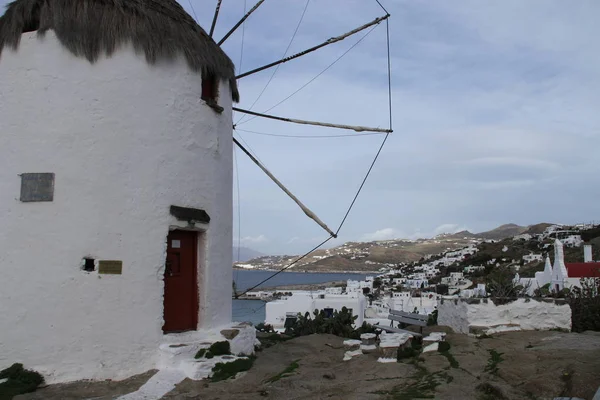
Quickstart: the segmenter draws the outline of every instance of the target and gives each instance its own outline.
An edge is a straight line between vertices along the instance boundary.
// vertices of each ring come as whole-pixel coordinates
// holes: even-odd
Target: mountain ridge
[[[431,238],[413,239],[395,239],[365,242],[348,242],[333,248],[317,250],[295,264],[289,271],[316,272],[374,272],[393,267],[399,263],[409,263],[418,261],[435,254],[456,250],[488,240],[500,240],[535,231],[542,230],[551,225],[546,223],[524,226],[510,223],[501,225],[489,231],[477,233],[472,233],[466,230],[454,233],[443,233]],[[236,263],[235,267],[244,269],[271,270],[277,270],[295,261],[299,257],[286,255],[277,256],[269,255],[263,255],[248,260]]]

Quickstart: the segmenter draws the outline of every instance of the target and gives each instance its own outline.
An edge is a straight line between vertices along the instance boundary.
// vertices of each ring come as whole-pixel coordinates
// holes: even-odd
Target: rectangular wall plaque
[[[98,263],[98,270],[99,274],[111,274],[122,275],[122,261],[112,260],[99,260]]]
[[[20,202],[49,202],[53,201],[54,187],[54,173],[24,173],[20,175],[21,177],[21,183]]]

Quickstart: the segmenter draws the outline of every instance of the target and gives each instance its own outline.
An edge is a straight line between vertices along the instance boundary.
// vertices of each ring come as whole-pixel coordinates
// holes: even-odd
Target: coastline
[[[346,285],[346,280],[337,280],[339,281],[334,281],[318,283],[314,284],[294,284],[274,286],[263,288],[255,291],[260,292],[267,292],[290,291],[294,290],[297,291],[312,291],[323,290],[326,288]],[[245,295],[237,297],[240,300],[265,300],[255,297],[250,297]]]
[[[307,273],[308,274],[352,274],[371,275],[369,274],[378,275],[382,274],[385,272],[377,271],[365,271],[361,270],[355,271],[323,270],[296,270],[291,268],[283,272]],[[247,268],[243,268],[234,266],[232,269],[242,271],[253,271],[276,272],[281,271],[277,269]]]

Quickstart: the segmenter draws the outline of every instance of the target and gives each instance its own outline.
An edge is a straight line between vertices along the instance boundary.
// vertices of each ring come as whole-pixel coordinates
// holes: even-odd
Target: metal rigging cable
[[[239,68],[241,71],[242,66],[244,50],[245,29],[245,21],[242,25],[242,31],[241,46],[240,57]],[[244,14],[246,14],[247,4],[247,0],[244,0]],[[239,83],[238,81],[238,85],[239,87]]]
[[[313,252],[318,249],[333,238],[331,235],[330,237],[323,241],[301,256],[299,257],[291,263],[281,269],[257,284],[244,291],[244,292],[236,296],[236,298],[245,294],[261,285],[279,274],[290,268],[298,262]]]
[[[386,143],[390,133],[388,132],[385,136],[367,172],[343,219],[335,233],[336,236],[342,228],[367,180],[385,144]],[[388,83],[388,96],[389,118],[389,130],[393,129],[392,96],[391,71],[390,33],[389,32],[389,22],[386,20],[387,63]],[[261,285],[281,273],[290,268],[304,258],[321,247],[335,236],[332,235],[304,254],[289,264],[257,284],[246,290],[241,294],[235,296],[237,297],[245,294]],[[375,1],[383,8],[378,0]]]
[[[311,139],[328,138],[349,137],[370,136],[375,135],[379,135],[384,134],[380,132],[362,133],[349,134],[329,135],[293,135],[275,134],[255,131],[242,129],[235,127],[236,131],[251,133],[261,135],[277,137],[290,138],[302,138],[302,139],[306,138]]]
[[[332,67],[339,61],[348,53],[368,36],[378,25],[375,25],[365,34],[356,42],[351,46],[335,60],[328,66],[302,86],[298,89],[285,98],[263,112],[266,113],[272,110],[291,98],[310,84]],[[239,122],[236,125],[244,124],[249,122],[258,117],[257,116],[253,116],[243,121]]]
[[[303,11],[300,19],[282,57],[285,58],[296,36],[302,22],[306,13],[310,0],[307,0]],[[258,101],[262,96],[273,79],[279,68],[281,64],[274,69],[274,70],[269,79],[259,94],[250,107],[249,110],[252,110]],[[237,122],[236,125],[242,121],[247,116],[243,114]],[[240,68],[241,71],[241,65]]]
[[[391,65],[390,44],[389,23],[386,19],[386,31],[387,53],[388,90],[389,123],[389,129],[393,131],[392,95],[391,76]],[[385,136],[376,154],[374,159],[369,168],[359,188],[346,213],[335,235],[337,235],[345,222],[371,172],[390,134],[388,131]]]
[[[191,1],[192,0],[188,0],[188,2],[191,8],[194,15],[194,17],[197,24],[198,22],[198,20],[197,15],[195,11],[194,7]]]

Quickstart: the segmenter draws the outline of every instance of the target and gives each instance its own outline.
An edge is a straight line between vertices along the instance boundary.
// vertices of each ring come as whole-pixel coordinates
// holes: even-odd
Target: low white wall
[[[513,330],[545,330],[557,328],[571,330],[571,307],[563,301],[550,299],[539,300],[522,298],[503,304],[495,305],[493,299],[444,299],[438,303],[438,324],[451,327],[455,332],[465,333],[482,332],[490,333]]]

